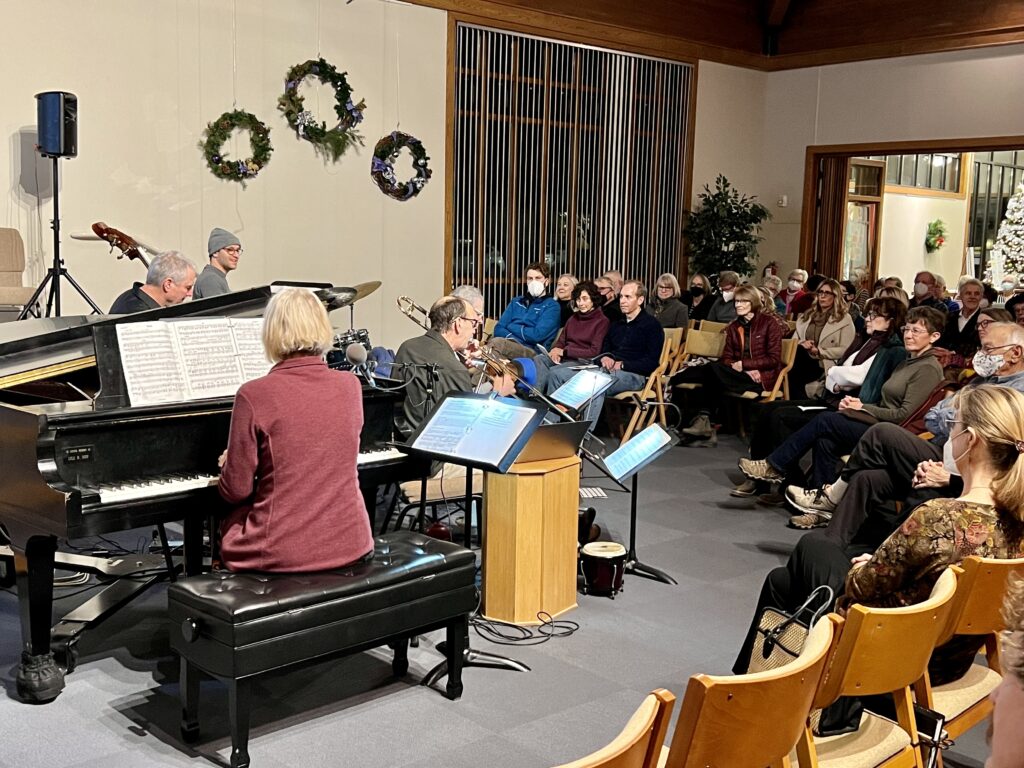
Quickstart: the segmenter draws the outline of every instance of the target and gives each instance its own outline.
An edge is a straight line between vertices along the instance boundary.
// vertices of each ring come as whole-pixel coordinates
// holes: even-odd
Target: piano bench
[[[248,746],[250,679],[261,673],[335,654],[348,654],[387,644],[394,648],[393,671],[399,677],[407,672],[409,638],[442,627],[446,628],[447,698],[458,699],[462,692],[461,672],[468,629],[468,615],[477,605],[474,554],[458,545],[403,531],[375,538],[373,558],[336,571],[280,574],[218,572],[182,579],[168,587],[171,646],[181,659],[182,736],[187,742],[198,739],[199,670],[228,685],[233,768],[249,766]]]

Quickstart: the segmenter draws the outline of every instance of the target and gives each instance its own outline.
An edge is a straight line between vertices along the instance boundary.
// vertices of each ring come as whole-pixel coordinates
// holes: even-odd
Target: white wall
[[[698,189],[697,167],[704,178],[712,178],[719,168],[751,163],[744,173],[752,187],[742,191],[757,194],[775,215],[765,229],[766,240],[760,249],[762,263],[775,258],[785,270],[797,264],[805,150],[810,145],[1013,135],[1024,133],[1024,45],[1009,46],[819,67],[766,74],[759,105],[754,85],[730,111],[722,106],[701,113],[700,104],[716,104],[735,95],[734,83],[748,79],[744,70],[701,62],[699,79],[694,188]],[[748,133],[737,136],[736,115],[749,115],[752,119],[763,114],[758,152],[750,153]],[[777,208],[776,199],[785,194],[789,200],[788,208]],[[945,268],[947,280],[955,280],[957,270]]]
[[[966,229],[967,199],[942,198],[916,195],[885,193],[883,201],[878,275],[883,276],[898,275],[906,286],[912,285],[914,275],[923,269],[942,275],[950,288],[954,290],[962,271]],[[942,248],[929,255],[924,245],[928,224],[940,218],[947,227],[946,241]]]
[[[411,325],[393,309],[396,295],[407,293],[428,305],[443,289],[446,20],[444,12],[380,0],[364,0],[350,4],[309,0],[147,0],[44,0],[34,3],[0,0],[0,12],[10,33],[0,51],[0,101],[5,105],[0,123],[9,151],[0,154],[0,176],[11,179],[6,205],[0,210],[0,224],[21,230],[31,262],[24,282],[35,285],[51,257],[49,163],[34,157],[35,92],[67,90],[79,96],[79,157],[61,161],[62,253],[71,272],[103,308],[144,272],[138,262],[116,261],[103,244],[75,241],[68,237],[100,219],[156,247],[182,250],[202,267],[209,228],[217,225],[239,233],[246,252],[229,281],[237,289],[280,279],[321,280],[343,285],[379,279],[385,286],[356,308],[356,325],[370,328],[373,339],[393,346],[410,335]],[[290,131],[276,107],[287,69],[318,54],[348,73],[356,94],[369,104],[360,128],[367,146],[327,165]],[[244,189],[211,175],[197,146],[206,124],[234,105],[257,114],[270,128],[274,151],[268,167]],[[369,176],[369,160],[376,141],[400,122],[401,129],[423,140],[435,176],[417,198],[400,204],[379,193]],[[306,106],[327,120],[333,116],[333,93],[327,88],[305,86]],[[248,156],[248,140],[232,142],[232,156]],[[65,315],[86,309],[77,299],[65,302]],[[407,154],[396,166],[400,177],[411,175]],[[332,316],[336,325],[347,327],[348,311]]]

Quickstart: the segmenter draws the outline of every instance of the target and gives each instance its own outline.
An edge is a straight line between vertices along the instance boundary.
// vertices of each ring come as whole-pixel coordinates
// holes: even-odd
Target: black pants
[[[788,375],[788,379],[790,391],[798,396],[805,396],[806,385],[824,378],[824,372],[821,361],[813,358],[807,350],[798,346],[793,366]]]
[[[821,410],[801,410],[800,406],[821,407],[823,403],[817,400],[778,400],[758,405],[756,420],[750,442],[750,454],[752,459],[764,459],[792,434],[808,423]]]
[[[874,549],[903,521],[916,504],[928,499],[946,495],[947,489],[919,489],[914,491],[913,506],[908,502],[897,515],[892,502],[907,500],[912,491],[911,482],[915,469],[922,460],[942,460],[942,450],[895,424],[880,423],[870,427],[859,440],[840,476],[847,482],[848,488],[833,513],[826,535],[840,546],[847,546],[855,542]]]
[[[773,607],[786,612],[792,612],[801,605],[815,588],[822,585],[831,586],[837,598],[843,592],[846,578],[851,566],[851,558],[872,549],[844,548],[828,538],[820,531],[814,531],[803,536],[795,547],[786,564],[770,571],[764,581],[751,624],[733,668],[735,674],[746,673],[757,636],[756,631],[762,611],[767,607]]]
[[[724,393],[740,394],[750,391],[762,392],[761,385],[753,381],[746,372],[734,370],[731,366],[714,361],[703,365],[686,368],[677,373],[670,382],[674,386],[681,383],[698,383],[702,386],[691,392],[693,408],[703,413],[711,414],[721,401],[720,395]]]

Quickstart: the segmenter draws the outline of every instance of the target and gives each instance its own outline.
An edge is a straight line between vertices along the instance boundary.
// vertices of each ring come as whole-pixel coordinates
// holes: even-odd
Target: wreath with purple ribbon
[[[255,177],[268,163],[273,150],[269,138],[269,128],[251,113],[239,110],[225,113],[207,125],[204,142],[199,143],[208,165],[215,176],[222,179],[241,182],[244,187],[247,180]],[[234,160],[226,156],[222,148],[232,132],[237,129],[249,130],[252,156],[243,160]]]
[[[363,111],[366,107],[365,100],[353,103],[352,89],[344,72],[339,73],[335,67],[321,57],[292,67],[287,73],[284,93],[278,100],[278,107],[297,136],[310,142],[318,153],[335,162],[354,144],[363,145],[363,138],[354,128],[363,120]],[[312,113],[304,108],[304,99],[299,94],[300,85],[309,77],[316,77],[321,83],[331,85],[335,93],[335,110],[338,120],[338,124],[329,130],[325,122],[318,122]]]
[[[375,146],[371,163],[370,175],[382,192],[392,198],[401,201],[409,200],[420,192],[432,175],[427,163],[429,158],[421,142],[409,134],[396,131],[380,139]],[[393,165],[403,147],[412,155],[415,174],[409,181],[400,181],[396,179]]]

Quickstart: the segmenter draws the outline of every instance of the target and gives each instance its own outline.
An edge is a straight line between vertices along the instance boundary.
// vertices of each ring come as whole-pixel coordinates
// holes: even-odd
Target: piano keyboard
[[[104,504],[117,503],[140,499],[151,498],[205,488],[217,485],[220,477],[216,475],[196,474],[198,475],[177,476],[143,479],[133,482],[127,482],[122,484],[100,486],[98,490],[100,502]]]
[[[362,465],[374,463],[387,460],[403,458],[408,455],[394,448],[389,448],[383,450],[360,452],[357,458],[357,465]]]

